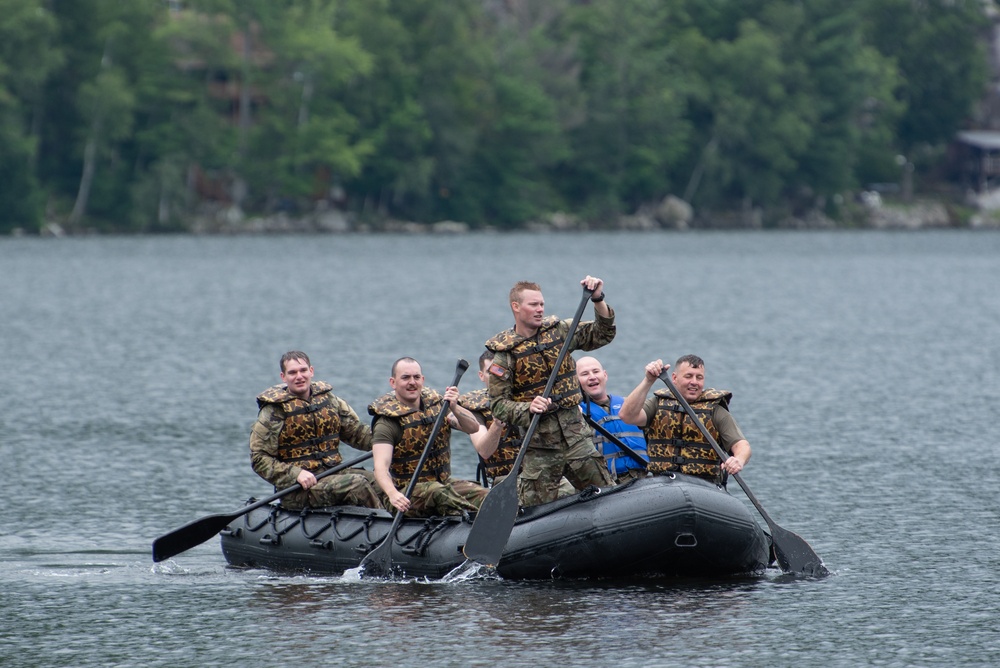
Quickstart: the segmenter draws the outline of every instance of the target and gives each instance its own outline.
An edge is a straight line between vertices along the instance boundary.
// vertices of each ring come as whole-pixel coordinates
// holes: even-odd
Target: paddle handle
[[[255,509],[271,503],[293,492],[299,491],[303,489],[300,483],[295,483],[292,486],[285,488],[266,498],[258,501],[241,509],[241,514],[247,513]],[[368,452],[350,461],[344,462],[315,475],[317,481],[343,470],[364,462],[373,456],[373,452]]]
[[[158,562],[176,555],[202,543],[214,536],[228,524],[238,518],[258,508],[268,504],[302,488],[300,484],[296,483],[269,497],[248,505],[231,514],[213,515],[198,519],[155,539],[152,545],[153,562]],[[315,478],[319,479],[360,463],[372,457],[372,453],[369,452],[353,460],[339,464],[318,474]]]

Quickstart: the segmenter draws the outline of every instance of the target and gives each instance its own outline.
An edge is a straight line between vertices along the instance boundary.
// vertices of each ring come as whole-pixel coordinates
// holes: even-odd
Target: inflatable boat
[[[617,487],[591,488],[547,504],[521,509],[496,569],[504,579],[679,577],[718,578],[762,573],[772,560],[770,540],[744,503],[710,481],[681,474],[643,478]],[[280,571],[341,574],[360,565],[365,556],[385,539],[393,518],[388,511],[354,507],[337,507],[288,511],[276,505],[263,505],[236,519],[221,532],[222,551],[228,563],[236,567],[257,567]],[[462,549],[475,518],[468,515],[401,520],[390,548],[392,572],[405,577],[440,579],[466,562]]]

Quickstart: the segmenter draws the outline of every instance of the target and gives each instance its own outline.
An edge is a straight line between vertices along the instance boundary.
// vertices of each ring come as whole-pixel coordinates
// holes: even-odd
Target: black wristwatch
[[[604,301],[606,296],[606,295],[603,289],[600,297],[594,298],[596,297],[591,296],[591,301],[594,303],[599,303]]]

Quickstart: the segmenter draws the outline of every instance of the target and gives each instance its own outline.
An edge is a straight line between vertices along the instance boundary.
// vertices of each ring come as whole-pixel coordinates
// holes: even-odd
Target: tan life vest
[[[485,470],[488,481],[492,482],[495,478],[509,474],[513,467],[514,462],[519,452],[522,440],[516,427],[507,424],[500,436],[496,450],[488,460],[480,459],[481,465]],[[487,388],[482,388],[459,396],[459,404],[468,410],[482,415],[488,428],[494,420],[490,407]]]
[[[285,385],[273,386],[259,395],[256,400],[260,409],[269,404],[273,405],[284,415],[284,422],[279,434],[277,456],[279,460],[297,465],[314,473],[337,465],[343,460],[339,451],[340,417],[331,384],[315,380],[311,385],[311,393],[309,399],[302,399],[290,393]]]
[[[527,402],[542,394],[554,367],[562,345],[567,344],[559,328],[560,319],[554,315],[544,318],[538,332],[530,338],[523,338],[512,329],[502,332],[487,342],[486,347],[495,352],[507,352],[512,368],[512,401]],[[582,392],[576,375],[575,362],[572,356],[567,353],[558,372],[555,383],[549,396],[554,403],[563,408],[572,408],[578,406],[582,400]]]
[[[721,483],[721,461],[713,448],[668,388],[653,392],[657,399],[657,407],[650,424],[644,429],[649,459],[648,471],[655,474],[676,471],[709,479]],[[713,409],[718,405],[727,407],[732,392],[709,389],[703,391],[697,400],[689,403],[718,444],[719,433],[711,418]]]
[[[434,390],[426,388],[421,391],[420,408],[414,409],[399,402],[394,393],[388,393],[375,400],[368,408],[370,415],[398,419],[403,431],[400,443],[394,445],[390,470],[397,488],[403,491],[407,487],[429,438],[435,422],[444,405],[443,396]],[[447,481],[450,476],[450,426],[445,418],[416,482]]]
[[[491,423],[493,419],[489,401],[488,391],[485,387],[460,395],[458,401],[459,405],[471,411],[482,415],[485,420],[487,428]]]

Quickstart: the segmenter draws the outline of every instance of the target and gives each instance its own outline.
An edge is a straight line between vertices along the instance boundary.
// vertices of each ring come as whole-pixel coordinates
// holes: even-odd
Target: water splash
[[[501,580],[495,568],[483,565],[477,562],[468,559],[452,570],[442,578],[442,582],[450,583],[471,581],[490,580]]]

